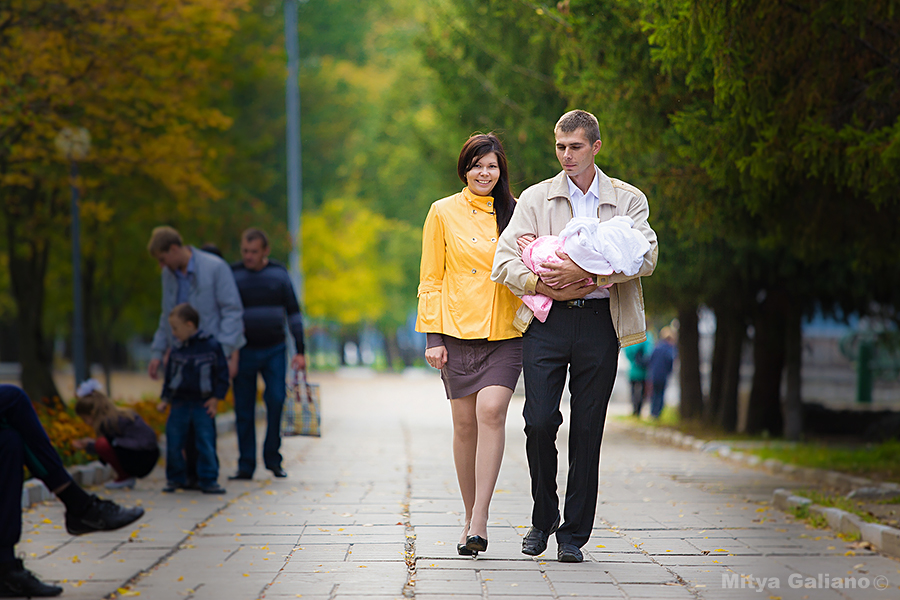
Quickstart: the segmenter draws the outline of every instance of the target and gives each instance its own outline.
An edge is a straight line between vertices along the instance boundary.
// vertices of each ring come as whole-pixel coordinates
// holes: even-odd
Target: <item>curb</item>
[[[751,467],[761,467],[775,473],[787,475],[806,483],[817,484],[825,483],[842,491],[850,491],[864,487],[879,488],[889,492],[898,492],[900,484],[878,482],[870,479],[822,469],[797,466],[774,459],[761,460],[758,456],[733,449],[727,442],[702,440],[672,429],[626,425],[630,430],[663,443],[712,454]],[[790,491],[780,488],[773,492],[772,505],[783,512],[789,512],[796,506],[807,506],[810,513],[822,516],[834,532],[851,535],[859,535],[860,539],[871,544],[883,553],[895,557],[900,557],[900,529],[884,525],[866,522],[856,515],[836,508],[824,507],[814,504],[808,498],[792,495]]]
[[[114,478],[114,472],[112,468],[97,461],[93,461],[87,464],[72,466],[67,469],[75,482],[82,487],[88,487],[102,484]],[[23,485],[21,505],[22,509],[27,509],[40,502],[51,500],[54,496],[42,481],[36,478],[29,478]],[[230,412],[216,416],[216,429],[218,435],[235,431],[236,426],[234,413]],[[265,407],[257,404],[256,413],[257,419],[265,416]],[[159,441],[161,454],[164,457],[165,435],[161,433]]]
[[[861,540],[870,543],[880,551],[891,556],[900,557],[900,529],[875,523],[866,522],[856,515],[837,508],[829,508],[814,504],[809,498],[793,495],[787,489],[776,489],[773,494],[773,506],[784,512],[788,512],[799,506],[806,506],[811,514],[819,515],[827,521],[829,528],[836,532],[849,535],[859,535]]]

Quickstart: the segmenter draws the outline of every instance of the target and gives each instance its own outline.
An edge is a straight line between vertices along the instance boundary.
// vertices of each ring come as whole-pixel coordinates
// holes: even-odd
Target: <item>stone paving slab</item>
[[[475,559],[457,555],[456,545],[462,525],[462,510],[452,461],[449,407],[436,374],[378,375],[359,373],[312,376],[323,387],[323,437],[286,437],[283,450],[288,479],[274,479],[261,467],[252,482],[224,480],[237,466],[234,434],[219,436],[222,481],[229,493],[212,497],[190,492],[162,495],[163,473],[159,468],[132,491],[95,490],[101,495],[146,508],[145,518],[127,530],[74,538],[64,532],[62,504],[53,501],[37,505],[24,516],[23,542],[17,548],[30,568],[49,581],[62,581],[66,598],[92,600],[140,594],[141,599],[220,599],[293,598],[338,600],[535,598],[666,599],[718,600],[768,598],[807,600],[886,600],[900,597],[900,561],[853,546],[830,532],[812,529],[771,508],[772,490],[791,485],[785,475],[766,473],[707,454],[660,445],[632,434],[611,417],[603,442],[598,513],[582,564],[558,564],[554,539],[541,557],[521,555],[521,540],[529,525],[531,506],[521,418],[522,396],[514,396],[509,413],[506,451],[489,520],[489,550]],[[627,380],[619,378],[610,415],[629,412]],[[834,589],[834,580],[867,580],[866,589]],[[565,489],[566,444],[560,444],[559,488]],[[802,578],[827,576],[829,580],[804,588]],[[888,584],[888,590],[874,589],[876,580]],[[801,587],[790,585],[799,576]]]

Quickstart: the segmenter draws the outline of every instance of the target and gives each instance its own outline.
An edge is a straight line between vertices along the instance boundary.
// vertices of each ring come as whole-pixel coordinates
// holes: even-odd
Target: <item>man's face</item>
[[[271,248],[263,247],[263,241],[259,239],[242,240],[241,249],[242,262],[246,269],[254,271],[260,270],[266,265],[268,256]]]
[[[583,128],[579,128],[574,131],[568,133],[560,131],[556,131],[556,151],[557,157],[565,173],[572,178],[576,177],[589,168],[593,167],[595,155],[600,151],[601,141],[597,140],[593,145],[589,142]]]
[[[187,340],[198,331],[193,322],[183,320],[175,316],[170,316],[168,320],[174,337],[180,341],[183,342]]]
[[[161,268],[167,267],[173,272],[182,268],[182,258],[181,247],[173,244],[168,250],[156,253],[155,257]]]

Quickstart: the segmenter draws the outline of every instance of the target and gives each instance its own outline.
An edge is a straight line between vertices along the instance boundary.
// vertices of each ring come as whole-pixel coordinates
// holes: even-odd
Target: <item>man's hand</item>
[[[215,398],[211,398],[204,402],[204,405],[209,416],[214,418],[216,416],[219,399]]]
[[[563,251],[557,249],[557,255],[564,261],[561,263],[553,263],[545,262],[540,266],[549,271],[539,277],[547,286],[558,290],[586,279],[592,278],[593,274],[586,271],[579,266]],[[579,298],[583,296],[577,296],[574,298]]]
[[[239,367],[239,350],[234,350],[230,357],[228,359],[228,365],[229,379],[234,379],[238,373]]]
[[[168,403],[164,401],[160,401],[157,405],[156,408],[158,412],[165,412],[168,406]]]
[[[431,348],[426,349],[425,354],[426,362],[431,366],[437,369],[442,369],[447,362],[448,358],[447,350],[445,346],[436,346]]]
[[[530,234],[526,234],[516,239],[517,243],[519,254],[522,254],[525,248],[530,244],[536,240],[536,236]]]
[[[306,368],[306,362],[305,355],[301,354],[295,354],[291,361],[291,366],[294,371],[304,371]]]
[[[561,289],[555,289],[548,286],[538,278],[535,291],[558,301],[564,301],[582,298],[592,292],[599,287],[590,283],[579,282]]]
[[[154,380],[158,379],[159,373],[159,368],[161,364],[161,359],[151,359],[148,365],[148,374],[150,378]]]

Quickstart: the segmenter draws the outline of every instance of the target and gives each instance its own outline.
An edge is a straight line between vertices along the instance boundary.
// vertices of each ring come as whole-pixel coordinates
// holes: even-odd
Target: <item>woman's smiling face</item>
[[[489,152],[476,159],[473,165],[466,173],[467,186],[471,192],[479,196],[489,196],[500,177],[500,168],[497,156],[495,152]]]

